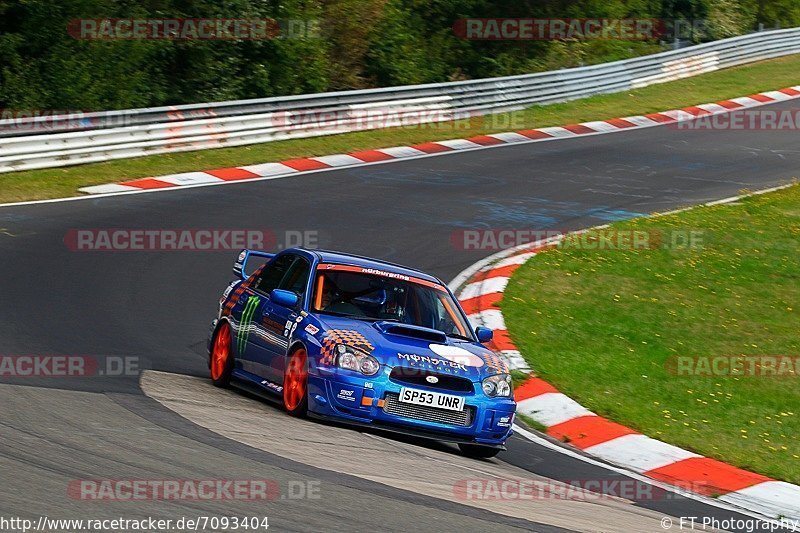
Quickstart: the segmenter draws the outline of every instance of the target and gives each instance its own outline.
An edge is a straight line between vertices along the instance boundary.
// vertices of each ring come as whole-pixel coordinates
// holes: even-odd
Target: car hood
[[[345,344],[364,351],[376,357],[381,364],[393,368],[399,366],[461,376],[477,381],[489,375],[508,372],[507,366],[497,354],[480,344],[447,337],[441,332],[431,329],[385,321],[373,322],[326,315],[318,315],[318,319],[323,328],[322,337],[329,342]]]

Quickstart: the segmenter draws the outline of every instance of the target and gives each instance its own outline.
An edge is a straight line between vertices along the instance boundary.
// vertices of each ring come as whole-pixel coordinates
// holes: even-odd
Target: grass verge
[[[395,128],[267,143],[249,146],[160,155],[67,167],[0,174],[0,202],[18,201],[73,196],[79,187],[173,173],[220,168],[276,161],[298,157],[309,157],[464,137],[483,134],[559,125],[661,111],[783,88],[800,83],[797,73],[800,69],[800,54],[724,70],[623,93],[598,96],[566,103],[534,107],[516,113],[487,116],[480,120],[454,122],[403,128]]]
[[[520,420],[529,428],[538,431],[545,434],[548,427],[540,423],[533,418],[527,415],[521,413],[517,413],[515,420],[520,421]]]
[[[519,268],[512,277],[501,306],[514,342],[540,376],[593,411],[660,440],[754,471],[793,483],[800,483],[800,334],[800,185],[743,200],[734,204],[695,208],[681,213],[612,224],[611,230],[658,231],[667,245],[672,234],[681,237],[688,231],[697,231],[694,246],[659,246],[652,250],[588,249],[576,240],[546,252]],[[745,370],[738,375],[724,375],[725,365],[709,371],[699,364],[710,359],[694,359],[690,366],[676,367],[677,357],[742,356],[793,356],[794,369],[779,366],[773,375],[767,367],[760,376]]]

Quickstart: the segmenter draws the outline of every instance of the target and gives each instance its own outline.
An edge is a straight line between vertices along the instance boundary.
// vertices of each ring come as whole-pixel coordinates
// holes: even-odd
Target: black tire
[[[231,342],[232,337],[230,325],[224,320],[217,329],[212,340],[209,361],[211,379],[214,386],[222,388],[226,388],[230,385],[231,375],[234,364],[234,357]],[[221,352],[224,352],[224,360],[220,360]]]
[[[501,450],[500,448],[496,448],[485,446],[469,444],[458,444],[463,456],[475,459],[487,459],[495,457]]]

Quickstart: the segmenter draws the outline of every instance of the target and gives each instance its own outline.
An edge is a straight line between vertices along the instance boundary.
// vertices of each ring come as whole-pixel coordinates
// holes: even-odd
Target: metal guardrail
[[[22,124],[14,120],[0,120],[0,172],[55,167],[156,154],[245,145],[286,139],[324,135],[426,122],[437,122],[523,109],[531,106],[566,101],[598,94],[618,92],[687,77],[719,69],[800,52],[800,27],[751,34],[666,52],[603,64],[517,76],[432,84],[223,102],[33,118]]]

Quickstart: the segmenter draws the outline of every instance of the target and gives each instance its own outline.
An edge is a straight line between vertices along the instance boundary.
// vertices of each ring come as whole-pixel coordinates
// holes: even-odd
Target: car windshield
[[[448,291],[440,284],[419,278],[373,269],[343,265],[321,264],[317,269],[311,308],[316,312],[365,320],[385,320],[434,329],[452,337],[473,340],[469,325],[463,317]]]

